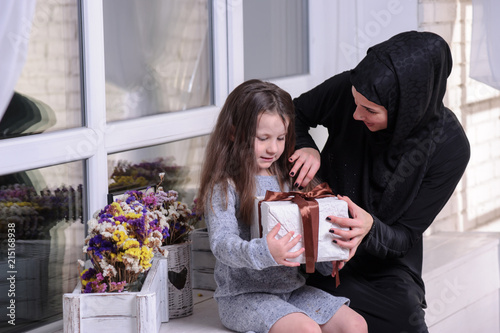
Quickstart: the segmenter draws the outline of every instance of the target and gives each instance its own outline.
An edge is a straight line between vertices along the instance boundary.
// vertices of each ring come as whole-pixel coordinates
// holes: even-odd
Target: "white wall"
[[[473,11],[473,5],[471,0],[421,0],[419,4],[419,29],[432,31],[441,35],[450,45],[454,61],[454,65],[448,83],[447,93],[445,97],[445,105],[454,111],[464,127],[471,145],[471,159],[464,175],[453,196],[433,224],[428,233],[443,231],[460,231],[469,230],[500,218],[500,92],[469,77],[470,65],[471,35]]]
[[[312,87],[332,75],[351,68],[361,60],[368,47],[382,41],[399,32],[408,30],[431,31],[441,35],[450,45],[454,61],[453,69],[448,82],[448,88],[444,103],[456,113],[464,128],[471,144],[472,155],[466,172],[453,195],[426,234],[444,231],[461,231],[470,230],[490,222],[500,219],[500,92],[469,77],[470,65],[471,35],[473,11],[472,0],[419,0],[405,1],[391,0],[365,1],[311,1],[311,63],[312,71],[319,74],[311,78],[310,83]],[[314,130],[314,136],[320,147],[326,141],[327,131],[321,128]]]
[[[398,0],[383,0],[371,1],[355,0],[349,1],[337,0],[333,1],[327,0],[310,2],[310,32],[311,72],[318,73],[310,79],[310,88],[322,82],[337,73],[354,68],[365,55],[368,48],[387,39],[396,34],[405,31],[418,29],[418,11],[417,0],[402,1]],[[327,131],[322,126],[310,131],[320,149],[327,140]]]

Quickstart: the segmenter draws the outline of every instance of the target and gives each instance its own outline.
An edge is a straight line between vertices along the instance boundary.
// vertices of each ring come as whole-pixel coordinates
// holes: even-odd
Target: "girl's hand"
[[[293,177],[298,174],[294,185],[298,187],[305,187],[314,177],[320,167],[320,153],[316,149],[312,148],[302,148],[295,151],[289,159],[290,162],[294,164],[289,174],[292,178]]]
[[[291,267],[295,267],[301,264],[297,262],[290,262],[286,259],[295,258],[301,254],[306,250],[303,248],[294,252],[287,252],[291,249],[300,241],[301,235],[297,235],[292,241],[291,239],[294,233],[293,232],[289,232],[283,237],[279,239],[275,238],[281,227],[279,223],[267,234],[266,239],[270,252],[274,259],[278,264]]]
[[[328,216],[328,219],[333,223],[335,223],[341,227],[350,229],[348,230],[343,230],[336,228],[329,229],[333,233],[341,237],[333,239],[340,247],[349,249],[349,258],[348,260],[354,256],[357,249],[363,239],[369,232],[373,224],[373,217],[363,209],[354,203],[346,196],[337,195],[338,198],[347,202],[349,211],[352,217],[353,218],[345,218],[333,216]]]

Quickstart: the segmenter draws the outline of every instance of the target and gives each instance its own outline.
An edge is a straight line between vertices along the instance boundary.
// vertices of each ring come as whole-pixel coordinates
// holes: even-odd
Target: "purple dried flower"
[[[81,277],[82,280],[89,280],[95,276],[97,272],[94,268],[90,268],[84,272]]]
[[[103,259],[103,257],[102,253],[109,251],[113,253],[116,253],[116,245],[110,241],[102,238],[104,237],[100,234],[97,234],[89,240],[88,249],[87,247],[87,252],[92,252],[96,255],[101,259]]]

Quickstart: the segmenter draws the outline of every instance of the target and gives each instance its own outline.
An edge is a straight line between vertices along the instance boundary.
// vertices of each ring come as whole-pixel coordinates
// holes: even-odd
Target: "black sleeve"
[[[391,225],[387,225],[374,216],[374,223],[370,232],[363,241],[362,245],[370,253],[380,258],[403,257],[422,236],[424,232],[430,225],[451,196],[463,174],[470,157],[470,147],[467,139],[460,127],[461,135],[441,146],[435,153],[430,167],[422,182],[421,187],[414,201],[400,219]]]
[[[304,93],[294,100],[295,109],[296,149],[307,147],[314,148],[319,150],[317,146],[309,133],[309,129],[318,125],[322,125],[331,131],[335,122],[335,112],[343,109],[342,105],[346,98],[353,100],[352,96],[350,78],[350,72],[347,71],[332,77],[309,91]]]

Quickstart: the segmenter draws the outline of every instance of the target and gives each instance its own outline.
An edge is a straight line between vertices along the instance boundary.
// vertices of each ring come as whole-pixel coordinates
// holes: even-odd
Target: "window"
[[[3,294],[0,301],[1,315],[9,320],[0,321],[0,331],[5,332],[24,331],[60,319],[62,315],[62,294],[73,291],[77,283],[78,272],[77,267],[77,259],[83,259],[82,245],[85,236],[83,218],[84,166],[82,162],[73,162],[55,166],[19,172],[0,176],[0,271],[3,277],[0,282],[0,288]],[[15,326],[7,321],[14,319]],[[8,317],[12,312],[15,317]]]
[[[272,1],[260,0],[244,0],[243,4],[244,60],[245,81],[252,78],[267,79],[304,74],[308,74],[308,21],[307,2],[303,0],[276,0]]]
[[[119,164],[134,168],[138,164],[161,162],[172,174],[165,185],[179,192],[185,202],[191,202],[196,195],[200,169],[206,143],[220,109],[229,91],[244,79],[243,46],[253,41],[243,41],[243,15],[248,25],[261,15],[254,8],[244,9],[242,1],[196,0],[151,0],[148,7],[138,0],[112,0],[94,1],[12,0],[0,2],[0,18],[9,24],[6,32],[8,47],[3,47],[1,68],[15,68],[0,87],[0,154],[5,157],[0,165],[0,244],[8,243],[9,223],[20,221],[15,227],[18,290],[15,327],[2,322],[1,332],[28,330],[49,324],[54,331],[62,329],[62,293],[73,291],[77,281],[77,259],[81,258],[88,217],[107,203],[107,195],[123,184],[113,173]],[[306,1],[278,1],[271,7],[261,0],[257,5],[260,10],[287,11],[279,24],[267,21],[268,29],[275,29],[271,42],[282,41],[273,56],[273,62],[284,54],[292,55],[288,65],[276,73],[271,65],[258,74],[256,64],[247,72],[266,78],[292,79],[294,87],[303,91],[306,81],[296,76],[309,76]],[[0,258],[3,275],[7,270],[9,253],[2,247]],[[8,315],[4,296],[0,314]],[[287,23],[286,15],[292,15],[297,24]],[[0,289],[5,290],[8,281],[4,278]],[[18,49],[10,47],[13,39],[17,42]],[[145,184],[155,183],[154,174]],[[22,60],[12,65],[6,59]],[[37,224],[40,216],[44,217],[44,224]],[[238,47],[230,47],[236,41],[242,42]],[[11,106],[11,96],[15,92],[15,99]],[[34,273],[40,274],[35,284]],[[20,210],[32,213],[23,216]]]
[[[208,136],[202,136],[155,146],[142,148],[129,151],[112,154],[108,156],[108,161],[109,189],[110,193],[121,193],[130,189],[142,189],[159,184],[159,172],[165,173],[164,179],[161,185],[165,191],[170,190],[178,191],[180,200],[190,203],[194,200],[198,186],[202,161],[203,160],[205,148],[208,141]]]
[[[132,0],[105,0],[103,4],[105,63],[106,77],[106,117],[108,121],[136,118],[166,112],[183,110],[211,104],[210,63],[209,1],[190,0],[178,1],[151,0],[146,6],[142,1]]]
[[[19,28],[18,32],[6,31],[7,38],[5,48],[14,48],[22,43],[27,44],[19,49],[25,52],[26,59],[23,67],[21,61],[15,58],[13,64],[5,64],[5,71],[9,72],[8,76],[14,75],[18,65],[22,70],[13,88],[14,95],[10,92],[6,109],[0,112],[0,139],[60,130],[82,126],[80,78],[80,60],[79,49],[77,5],[76,0],[63,2],[43,1],[33,2],[26,2],[26,6],[17,5],[12,7],[12,16],[20,15],[15,23]]]
[[[2,317],[6,319],[0,322],[0,332],[26,331],[62,319],[62,294],[73,290],[78,282],[77,259],[83,258],[82,248],[84,236],[85,196],[85,170],[83,160],[77,157],[73,163],[63,156],[65,153],[56,146],[47,145],[51,138],[65,131],[82,127],[80,49],[77,1],[28,1],[2,2],[0,12],[7,31],[0,31],[3,54],[5,54],[1,70],[4,79],[0,96],[0,148],[7,148],[0,170],[0,287],[2,293],[0,304]],[[50,150],[58,150],[53,156]]]

